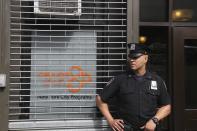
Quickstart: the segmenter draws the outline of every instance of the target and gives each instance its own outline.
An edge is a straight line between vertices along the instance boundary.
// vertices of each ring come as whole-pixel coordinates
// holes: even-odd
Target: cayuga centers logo
[[[92,75],[83,70],[81,66],[77,65],[76,66],[72,66],[67,70],[69,71],[61,72],[52,72],[48,71],[42,72],[39,73],[38,76],[44,78],[43,82],[45,86],[52,86],[50,85],[57,86],[65,86],[66,88],[65,92],[68,91],[72,93],[76,93],[80,92],[81,89],[85,87],[85,85],[91,82],[92,82]]]

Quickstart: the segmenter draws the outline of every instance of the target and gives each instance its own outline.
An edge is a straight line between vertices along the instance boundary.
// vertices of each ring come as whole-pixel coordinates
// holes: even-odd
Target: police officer
[[[96,102],[98,107],[106,119],[113,131],[154,131],[158,130],[159,121],[169,115],[171,111],[171,107],[169,94],[167,92],[166,86],[163,80],[159,76],[148,71],[146,68],[148,60],[148,54],[149,50],[147,46],[140,44],[130,44],[130,52],[128,58],[129,66],[130,70],[111,79],[106,86],[102,91],[96,98]],[[118,114],[119,118],[114,118],[110,112],[108,106],[110,99],[114,97],[116,95],[117,99]]]

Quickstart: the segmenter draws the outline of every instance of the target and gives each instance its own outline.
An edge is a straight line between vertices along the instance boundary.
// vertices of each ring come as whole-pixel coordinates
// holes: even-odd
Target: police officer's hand
[[[124,124],[123,126],[124,123],[122,119],[113,119],[113,120],[109,122],[110,126],[113,130],[114,131],[124,131]]]
[[[156,127],[156,124],[151,120],[150,120],[142,127],[140,128],[145,130],[143,131],[155,131]]]

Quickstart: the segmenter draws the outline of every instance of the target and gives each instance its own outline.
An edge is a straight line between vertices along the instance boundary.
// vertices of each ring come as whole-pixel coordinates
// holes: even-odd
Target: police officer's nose
[[[135,61],[137,59],[130,59],[131,62]]]
[[[133,62],[137,59],[132,59],[130,58],[126,60],[129,62]]]

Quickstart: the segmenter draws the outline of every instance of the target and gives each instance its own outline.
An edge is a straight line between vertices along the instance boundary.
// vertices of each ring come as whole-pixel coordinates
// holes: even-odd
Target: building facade
[[[36,130],[79,131],[88,130],[92,131],[109,130],[109,127],[97,108],[95,102],[95,97],[110,79],[126,69],[127,49],[127,43],[134,42],[138,42],[149,45],[152,50],[150,58],[149,68],[164,78],[167,84],[168,90],[171,96],[173,108],[171,116],[161,122],[163,131],[196,131],[197,109],[195,80],[196,68],[197,45],[196,41],[197,37],[197,12],[195,6],[195,1],[189,0],[178,1],[174,0],[163,1],[163,0],[139,1],[135,0],[2,0],[0,8],[1,10],[1,19],[0,28],[1,32],[0,43],[1,50],[0,69],[0,105],[2,108],[0,110],[0,131],[11,130],[29,131]],[[112,103],[111,111],[116,112]],[[5,86],[4,83],[4,76],[6,76]]]

